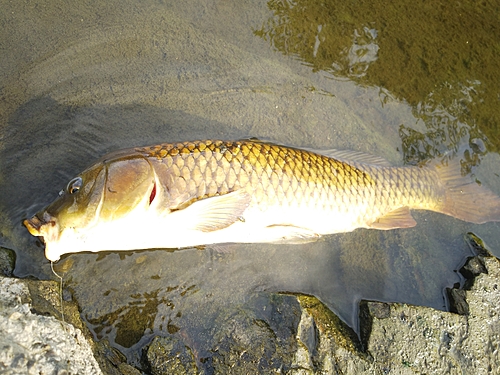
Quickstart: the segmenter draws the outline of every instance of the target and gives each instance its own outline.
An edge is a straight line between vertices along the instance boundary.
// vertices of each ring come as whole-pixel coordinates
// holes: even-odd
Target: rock
[[[120,374],[125,375],[141,375],[142,373],[138,370],[132,366],[122,362],[123,363],[118,364],[117,369]]]
[[[145,352],[146,361],[150,370],[151,374],[156,375],[166,374],[193,375],[198,373],[195,359],[189,347],[185,346],[178,338],[172,335],[164,337],[155,337]]]
[[[126,363],[127,359],[118,349],[111,347],[110,343],[106,340],[102,340],[94,343],[94,355],[103,373],[107,375],[139,375],[142,373],[132,366]]]
[[[5,276],[12,276],[15,264],[16,256],[14,251],[6,248],[0,247],[0,275]]]
[[[106,341],[95,343],[80,317],[77,305],[73,302],[64,301],[63,318],[60,312],[61,304],[59,284],[53,281],[25,280],[4,277],[0,277],[0,349],[0,373],[11,374],[41,373],[46,374],[66,373],[77,374],[140,375],[139,371],[126,363],[126,358],[115,349],[111,348]]]
[[[294,358],[297,350],[297,329],[300,306],[295,296],[263,293],[257,295],[248,302],[251,306],[260,306],[260,308],[222,311],[213,318],[217,321],[214,329],[210,332],[208,340],[204,342],[197,337],[190,337],[190,332],[182,329],[164,337],[156,337],[145,351],[144,361],[151,374],[250,374],[287,373],[295,367],[300,366]],[[300,336],[307,345],[314,345],[314,335],[304,329]],[[206,333],[198,330],[196,334],[201,336]]]
[[[438,311],[432,309],[401,304],[391,304],[389,316],[381,319],[373,317],[372,330],[366,346],[380,369],[392,373],[472,373],[477,374],[500,373],[500,356],[497,349],[500,344],[500,293],[498,286],[500,279],[500,265],[498,259],[491,257],[482,259],[487,273],[482,273],[475,278],[471,289],[465,291],[465,300],[468,306],[468,315],[462,315]]]
[[[455,291],[452,295],[461,295],[460,301],[467,306],[466,314],[438,311],[431,308],[392,303],[392,304],[364,301],[361,306],[362,341],[361,350],[356,346],[349,349],[345,346],[339,345],[328,330],[320,329],[319,343],[323,342],[323,348],[317,346],[316,351],[331,362],[318,361],[313,373],[374,374],[418,374],[422,373],[481,374],[500,373],[500,354],[497,349],[500,344],[500,263],[496,257],[479,255],[470,259],[463,269],[483,270],[467,283],[469,289]],[[320,315],[315,318],[316,322],[325,319]]]
[[[32,313],[31,309],[29,289],[23,281],[12,278],[0,277],[0,348],[0,373],[5,374],[57,374],[61,373],[78,374],[101,374],[101,371],[93,355],[91,347],[80,330],[70,324],[59,321],[51,316],[43,316]]]
[[[481,374],[500,373],[500,290],[500,260],[491,256],[476,237],[470,236],[468,240],[479,255],[469,259],[460,271],[466,279],[463,288],[448,289],[451,313],[405,304],[362,301],[360,307],[360,338],[315,297],[272,294],[260,296],[267,308],[259,312],[250,309],[231,315],[220,314],[221,323],[203,348],[189,346],[200,344],[189,333],[176,330],[162,337],[155,337],[143,351],[144,371],[153,374],[178,374],[281,373],[297,375],[330,374],[418,374],[422,373]],[[66,373],[83,374],[138,375],[140,371],[127,363],[126,357],[104,340],[94,343],[80,318],[76,304],[62,299],[59,284],[49,281],[21,280],[0,276],[0,374],[42,373],[47,374]],[[64,304],[64,322],[54,317],[61,317],[61,304]]]
[[[374,373],[371,359],[367,353],[363,351],[361,344],[354,331],[343,322],[315,297],[305,296],[299,296],[299,300],[303,308],[301,320],[298,329],[298,333],[311,332],[305,337],[313,335],[312,328],[314,322],[316,334],[314,340],[309,340],[309,345],[304,345],[303,336],[297,336],[299,347],[297,358],[307,359],[301,363],[297,360],[297,366],[289,373],[296,375],[331,374],[369,374]]]
[[[256,298],[260,301],[253,306],[261,304],[261,308],[249,310],[241,310],[218,318],[219,324],[211,347],[208,351],[211,355],[203,360],[203,374],[231,374],[235,373],[248,374],[288,373],[294,366],[294,357],[297,350],[297,343],[296,338],[298,321],[297,317],[300,310],[300,305],[295,296],[274,294],[263,294]]]
[[[111,375],[139,375],[139,371],[126,363],[126,356],[113,356],[118,351],[110,347],[108,342],[93,343],[91,334],[81,319],[76,302],[68,294],[62,301],[61,294],[69,291],[61,290],[61,285],[54,281],[19,279],[1,276],[11,276],[15,265],[15,253],[11,250],[0,247],[0,374],[13,374],[39,373],[48,374],[99,374],[103,373]]]
[[[234,316],[234,327],[228,332],[219,332],[219,339],[210,350],[212,357],[195,360],[194,351],[182,340],[181,336],[156,337],[147,350],[147,359],[152,374],[169,373],[176,374],[184,373],[217,374],[232,373],[267,373],[279,371],[287,374],[302,375],[325,374],[397,374],[444,373],[459,374],[470,373],[479,374],[500,373],[500,355],[497,349],[500,344],[500,263],[497,258],[485,255],[484,248],[480,255],[470,258],[460,272],[471,278],[465,282],[466,289],[453,288],[449,292],[451,308],[458,313],[440,311],[430,308],[405,304],[362,301],[360,308],[361,333],[360,338],[316,298],[308,296],[296,296],[300,306],[300,320],[286,319],[278,324],[286,333],[277,342],[276,337],[277,327],[269,325],[270,321]],[[284,300],[280,302],[280,311],[286,311],[291,301]]]

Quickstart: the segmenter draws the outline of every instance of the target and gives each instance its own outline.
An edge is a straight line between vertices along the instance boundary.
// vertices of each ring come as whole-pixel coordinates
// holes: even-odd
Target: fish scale
[[[185,193],[187,188],[190,194],[200,199],[223,194],[243,188],[255,194],[255,200],[267,206],[274,199],[288,201],[297,200],[311,203],[314,190],[320,188],[322,193],[331,196],[338,188],[342,189],[347,183],[354,186],[365,185],[369,183],[365,173],[353,167],[345,168],[344,163],[329,158],[325,156],[313,154],[307,151],[289,148],[285,151],[278,146],[262,143],[238,141],[238,142],[206,141],[197,143],[191,142],[159,145],[151,149],[136,149],[149,158],[155,158],[170,167],[161,173],[171,173],[174,177],[184,177],[178,180],[179,186],[170,186],[169,190]],[[201,179],[209,188],[202,194],[184,185],[185,180],[194,181],[195,186]],[[342,168],[342,173],[336,172]]]

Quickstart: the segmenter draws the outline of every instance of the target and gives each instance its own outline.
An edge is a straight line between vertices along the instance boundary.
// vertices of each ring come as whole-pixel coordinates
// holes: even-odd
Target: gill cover
[[[155,175],[153,169],[148,160],[142,157],[114,160],[106,164],[106,177],[105,188],[102,194],[102,200],[98,220],[106,222],[122,218],[141,204],[150,204],[150,197],[154,198],[153,190],[156,190]]]

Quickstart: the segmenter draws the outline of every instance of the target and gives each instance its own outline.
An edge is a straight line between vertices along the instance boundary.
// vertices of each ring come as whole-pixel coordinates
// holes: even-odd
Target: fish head
[[[31,218],[24,221],[24,225],[33,236],[42,237],[45,247],[45,257],[53,262],[59,260],[61,255],[74,252],[103,250],[107,248],[98,248],[99,241],[103,241],[103,246],[109,242],[109,236],[126,236],[126,230],[120,231],[120,225],[112,225],[113,233],[107,233],[100,228],[111,223],[118,223],[133,211],[146,210],[156,195],[156,186],[154,170],[147,159],[137,156],[123,156],[103,159],[70,180],[54,202]]]

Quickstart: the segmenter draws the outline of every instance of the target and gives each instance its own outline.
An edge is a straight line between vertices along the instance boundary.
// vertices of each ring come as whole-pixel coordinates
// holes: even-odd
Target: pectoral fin
[[[183,215],[183,220],[190,222],[194,229],[204,232],[209,232],[219,230],[229,226],[241,219],[244,212],[248,206],[251,198],[243,189],[223,195],[211,197],[194,202],[186,207],[174,212],[175,215]]]
[[[379,218],[374,222],[369,225],[370,228],[382,230],[387,230],[399,228],[408,228],[416,226],[416,222],[411,215],[408,207],[401,207],[401,208],[394,210]]]

